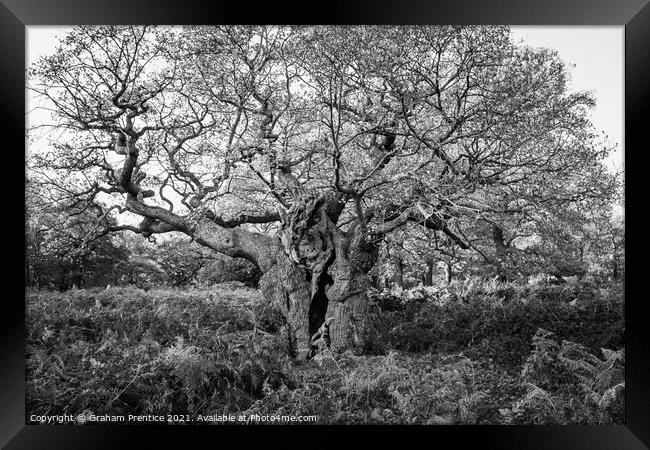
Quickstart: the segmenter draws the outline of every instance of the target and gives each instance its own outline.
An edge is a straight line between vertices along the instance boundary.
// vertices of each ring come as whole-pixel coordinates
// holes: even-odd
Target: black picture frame
[[[359,434],[362,440],[372,439],[386,445],[421,445],[441,447],[472,444],[472,448],[529,449],[639,449],[650,447],[650,339],[644,311],[643,266],[631,263],[634,254],[644,251],[637,246],[626,246],[626,414],[625,425],[599,426],[538,426],[338,427],[301,426],[297,427],[206,427],[103,425],[77,426],[55,425],[25,425],[24,297],[20,283],[23,259],[11,256],[21,251],[20,236],[22,225],[15,218],[24,207],[24,198],[18,193],[24,181],[23,149],[25,144],[25,47],[26,27],[33,25],[114,24],[306,23],[311,24],[498,24],[521,25],[625,25],[625,141],[626,201],[635,203],[633,193],[645,190],[633,187],[643,176],[634,173],[644,169],[638,161],[645,149],[650,97],[650,6],[647,0],[568,0],[412,1],[393,2],[365,0],[349,4],[338,1],[296,5],[291,7],[260,1],[213,3],[196,1],[148,0],[58,0],[0,0],[0,122],[3,126],[0,167],[4,179],[3,222],[6,226],[4,243],[14,243],[11,253],[4,253],[3,311],[0,332],[2,347],[0,362],[0,443],[8,449],[39,448],[135,448],[135,438],[145,438],[144,447],[176,445],[191,446],[191,441],[199,437],[212,445],[226,445],[224,438],[235,439],[236,445],[248,445],[250,439],[263,439],[264,446],[335,448],[348,442],[349,434]],[[644,237],[634,229],[643,221],[634,219],[643,212],[628,205],[626,209],[626,243],[635,243],[634,236]],[[303,14],[291,17],[286,11]],[[15,293],[10,293],[8,286],[16,287]]]

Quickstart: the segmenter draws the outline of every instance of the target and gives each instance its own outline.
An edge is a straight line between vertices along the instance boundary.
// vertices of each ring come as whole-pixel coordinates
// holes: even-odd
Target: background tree
[[[128,250],[111,236],[105,234],[95,239],[90,239],[98,225],[97,211],[93,209],[84,209],[74,205],[51,203],[38,192],[31,190],[28,196],[29,200],[26,205],[26,286],[45,287],[52,287],[63,290],[73,287],[88,287],[117,282],[118,276],[116,268],[128,258]],[[109,224],[114,224],[116,219],[108,218],[104,220]]]
[[[103,212],[101,224],[106,232],[129,230],[146,236],[174,231],[189,235],[195,242],[230,257],[245,258],[261,270],[260,289],[268,299],[277,303],[287,318],[290,347],[301,358],[309,353],[310,337],[328,320],[332,349],[362,348],[367,339],[368,273],[377,261],[380,245],[386,236],[411,224],[437,231],[462,249],[481,249],[474,243],[485,236],[471,236],[464,230],[491,223],[493,242],[498,242],[499,228],[507,241],[528,210],[543,212],[547,205],[568,204],[603,195],[613,184],[599,162],[609,150],[598,144],[586,113],[594,101],[588,94],[567,92],[567,70],[553,51],[514,46],[507,27],[232,27],[146,28],[142,27],[78,27],[67,36],[54,56],[41,59],[30,71],[31,88],[50,102],[57,139],[48,151],[36,153],[29,160],[32,180]],[[499,246],[484,256],[498,267],[504,266],[509,251]],[[107,219],[119,215],[122,219],[117,226]]]
[[[165,273],[171,285],[176,286],[181,286],[189,284],[195,280],[200,270],[206,265],[209,258],[199,249],[193,246],[186,240],[169,240],[160,244],[158,248],[156,260]]]
[[[435,280],[443,276],[443,280],[447,283],[451,282],[455,273],[460,271],[460,269],[463,265],[460,251],[457,245],[446,236],[435,230],[422,229],[418,227],[415,227],[406,246],[411,256],[416,278],[419,276],[424,286],[433,286]]]

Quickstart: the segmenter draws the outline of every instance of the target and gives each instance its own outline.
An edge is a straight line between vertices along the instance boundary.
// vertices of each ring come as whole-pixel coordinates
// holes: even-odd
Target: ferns
[[[108,290],[73,290],[66,293],[29,292],[27,296],[27,412],[35,414],[73,414],[86,410],[98,414],[244,414],[317,415],[319,423],[457,424],[610,423],[623,421],[625,351],[603,349],[596,355],[593,349],[607,345],[603,330],[595,330],[599,302],[581,310],[566,303],[531,300],[528,304],[517,300],[522,293],[520,288],[474,281],[458,282],[447,289],[428,288],[421,299],[385,298],[379,308],[392,339],[386,343],[387,351],[377,355],[332,354],[326,349],[307,362],[298,365],[287,358],[281,316],[259,298],[257,291],[234,286],[179,291],[154,289],[147,292],[134,288],[112,288]],[[619,317],[616,307],[604,318]],[[558,335],[587,344],[559,340]],[[581,338],[593,330],[593,340]],[[513,325],[521,324],[521,331],[513,331]]]
[[[554,333],[548,331],[541,328],[533,335],[532,344],[534,349],[529,356],[526,361],[520,374],[524,380],[529,380],[540,385],[549,385],[558,381],[559,372],[553,363],[559,349]]]
[[[511,409],[500,409],[505,423],[531,423],[610,423],[622,420],[625,384],[624,379],[624,349],[616,351],[601,348],[603,360],[594,355],[583,345],[565,340],[560,345],[552,332],[539,328],[533,339],[533,349],[522,370],[521,376],[527,390],[524,396],[515,402]]]
[[[582,345],[567,341],[563,341],[562,346],[557,355],[558,361],[570,370],[573,375],[580,380],[584,389],[589,392],[602,392],[610,387],[612,383],[624,379],[622,371],[625,363],[624,348],[618,351],[614,351],[606,349],[600,349],[605,359],[602,360],[588,352],[588,350]]]

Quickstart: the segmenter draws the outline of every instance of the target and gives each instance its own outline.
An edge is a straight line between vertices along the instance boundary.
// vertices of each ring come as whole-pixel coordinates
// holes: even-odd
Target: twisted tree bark
[[[281,218],[281,227],[277,240],[278,249],[273,266],[265,273],[260,281],[260,288],[265,296],[278,304],[286,317],[291,351],[297,358],[305,358],[310,354],[312,339],[325,323],[328,330],[330,348],[335,351],[347,349],[360,350],[364,347],[367,333],[368,300],[366,292],[370,284],[366,274],[375,263],[378,255],[378,247],[371,234],[365,233],[357,225],[345,233],[336,226],[337,200],[326,196],[316,197],[307,196],[294,204]]]

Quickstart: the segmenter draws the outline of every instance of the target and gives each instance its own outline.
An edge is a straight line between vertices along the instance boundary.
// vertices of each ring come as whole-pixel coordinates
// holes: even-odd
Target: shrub
[[[531,287],[471,279],[452,283],[446,288],[422,290],[428,296],[423,300],[402,299],[400,308],[382,314],[375,318],[378,329],[382,330],[388,347],[404,351],[458,352],[464,350],[470,356],[488,356],[516,371],[523,363],[529,351],[530,341],[538,328],[549,329],[574,341],[581,342],[594,352],[603,347],[622,347],[624,325],[622,292],[616,289],[600,290],[589,284],[578,284],[571,286],[553,286]],[[375,296],[372,301],[382,301]]]

